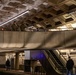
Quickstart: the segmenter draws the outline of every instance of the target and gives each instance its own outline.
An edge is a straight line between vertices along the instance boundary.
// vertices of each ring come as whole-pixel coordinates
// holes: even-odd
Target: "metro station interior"
[[[3,73],[4,73],[4,75],[43,75],[66,75],[67,71],[66,67],[66,63],[68,59],[68,55],[69,56],[73,59],[74,63],[73,71],[73,75],[76,75],[76,0],[0,0],[0,74]],[[5,64],[7,59],[9,59],[11,64],[10,68],[7,72]]]

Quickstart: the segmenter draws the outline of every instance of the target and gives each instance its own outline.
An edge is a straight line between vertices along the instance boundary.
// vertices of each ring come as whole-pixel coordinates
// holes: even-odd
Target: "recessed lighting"
[[[70,25],[74,28],[76,28],[76,23]]]
[[[46,2],[44,2],[43,5],[48,5],[48,3]]]
[[[65,25],[63,26],[56,27],[59,28],[62,30],[68,30],[68,29]]]

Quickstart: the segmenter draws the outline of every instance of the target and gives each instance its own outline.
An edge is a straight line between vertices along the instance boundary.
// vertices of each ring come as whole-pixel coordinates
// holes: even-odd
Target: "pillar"
[[[19,52],[17,52],[15,56],[15,69],[18,70],[19,68]]]

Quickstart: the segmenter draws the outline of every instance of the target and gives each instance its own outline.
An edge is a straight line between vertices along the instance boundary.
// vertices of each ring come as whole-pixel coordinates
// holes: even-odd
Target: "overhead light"
[[[71,24],[72,27],[75,28],[76,28],[76,23]]]
[[[33,9],[38,10],[38,8],[36,7]]]
[[[59,28],[62,30],[68,30],[68,29],[65,25],[63,26],[56,27]]]
[[[48,3],[46,2],[44,2],[43,5],[48,5]]]
[[[59,31],[59,29],[49,29],[49,31]]]
[[[37,27],[41,27],[41,25],[40,24],[36,24]]]
[[[0,24],[0,26],[4,25],[20,17],[27,13],[29,13],[28,9],[27,11],[24,12],[10,19],[8,19],[10,20]]]

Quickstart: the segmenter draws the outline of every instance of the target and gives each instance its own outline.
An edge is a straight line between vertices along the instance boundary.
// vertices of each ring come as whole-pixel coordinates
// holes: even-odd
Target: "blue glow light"
[[[42,59],[46,58],[45,57],[44,53],[41,51],[34,51],[32,52],[31,53],[31,58],[39,60]]]

